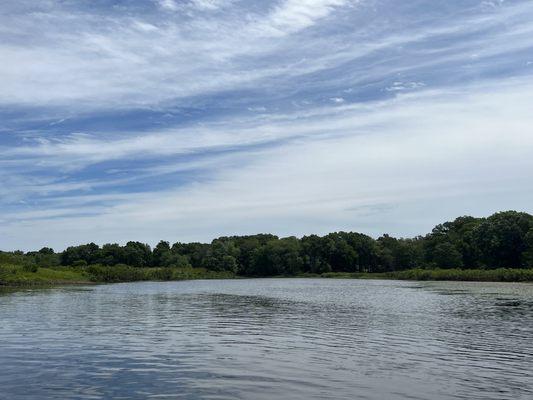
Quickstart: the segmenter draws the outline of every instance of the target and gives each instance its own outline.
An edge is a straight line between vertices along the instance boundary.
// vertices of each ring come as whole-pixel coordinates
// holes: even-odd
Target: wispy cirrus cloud
[[[361,74],[367,75],[363,82],[390,77],[390,72],[407,73],[419,65],[454,63],[456,67],[468,61],[474,65],[486,58],[530,48],[531,25],[528,18],[532,8],[523,2],[496,13],[465,13],[454,21],[440,20],[429,26],[410,16],[399,26],[368,26],[360,19],[372,12],[358,2],[335,0],[297,2],[291,1],[270,4],[262,14],[243,8],[241,14],[233,12],[216,17],[201,15],[191,18],[179,13],[162,17],[151,9],[142,14],[88,13],[86,9],[74,9],[56,4],[36,13],[12,14],[1,22],[8,33],[0,50],[1,59],[11,61],[0,66],[3,88],[0,94],[0,104],[74,107],[79,110],[97,108],[152,107],[171,100],[188,105],[192,97],[211,96],[219,92],[276,87],[284,92],[296,90],[289,80],[320,73],[325,85],[360,84],[356,77]],[[342,67],[349,64],[343,73],[347,76],[339,82],[332,82],[331,70]],[[354,25],[335,27],[344,15],[353,16]]]
[[[155,193],[138,191],[95,204],[93,196],[106,181],[85,182],[87,192],[64,197],[55,191],[57,210],[48,203],[27,212],[18,211],[4,221],[5,230],[32,237],[28,229],[47,224],[54,233],[46,238],[59,246],[66,231],[72,242],[94,240],[93,231],[78,226],[100,226],[98,240],[112,240],[119,225],[126,231],[140,232],[146,224],[152,227],[145,239],[154,241],[161,232],[171,232],[172,239],[202,239],[207,231],[215,234],[230,234],[233,230],[244,233],[270,229],[283,234],[303,234],[309,230],[319,232],[356,226],[377,234],[387,227],[388,221],[372,221],[372,216],[354,211],[369,204],[390,204],[380,215],[402,223],[402,228],[394,232],[415,234],[421,223],[416,211],[444,198],[451,203],[436,214],[445,218],[479,208],[487,212],[495,211],[504,204],[510,204],[504,195],[513,194],[512,206],[524,207],[533,196],[531,192],[516,197],[530,177],[533,138],[527,129],[533,121],[530,114],[532,82],[520,80],[510,84],[469,87],[458,91],[434,91],[361,106],[346,106],[341,112],[336,108],[321,108],[292,119],[287,116],[269,125],[262,123],[255,128],[283,132],[291,131],[295,135],[282,146],[259,148],[222,155],[226,160],[208,158],[192,167],[205,171],[198,179],[173,189],[161,189]],[[138,168],[135,173],[135,179],[157,180],[168,174],[190,171],[191,161],[187,161],[180,165]],[[140,158],[133,146],[120,143],[101,143],[101,148],[124,146],[120,158]],[[75,154],[84,158],[92,158],[98,146],[94,142],[94,148],[82,147]],[[163,145],[145,146],[148,155],[161,157]],[[54,157],[69,159],[64,147],[56,147]],[[120,188],[120,179],[110,174],[107,180]],[[483,206],[473,205],[471,199],[484,198]],[[42,187],[53,191],[56,182]],[[67,205],[71,196],[74,200],[71,207]],[[84,210],[93,214],[79,216]]]
[[[131,231],[140,240],[209,239],[217,235],[269,231],[282,234],[297,234],[354,228],[371,233],[417,234],[456,214],[492,212],[500,208],[526,208],[533,194],[524,183],[530,178],[532,69],[533,5],[528,1],[399,2],[391,0],[325,0],[246,2],[234,0],[134,1],[111,5],[85,1],[7,1],[0,5],[0,59],[8,61],[0,64],[0,204],[3,210],[0,246],[30,248],[52,243],[56,248],[79,241],[122,241]],[[442,204],[442,211],[429,205]]]

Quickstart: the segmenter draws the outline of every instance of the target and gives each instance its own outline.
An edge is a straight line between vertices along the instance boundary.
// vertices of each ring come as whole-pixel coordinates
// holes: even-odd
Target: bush
[[[4,266],[0,265],[0,284],[1,284],[6,280],[9,275],[11,271],[10,270],[7,266]]]
[[[440,280],[463,281],[473,281],[516,282],[529,282],[533,281],[533,269],[514,269],[501,268],[492,270],[471,269],[467,270],[455,269],[439,269],[427,270],[417,269],[395,272],[387,273],[386,276],[393,279],[420,280]]]
[[[114,282],[137,281],[146,280],[146,274],[143,269],[131,267],[123,264],[118,264],[114,266],[91,265],[86,270],[92,280],[99,282]]]
[[[151,270],[150,270],[148,275],[151,280],[155,280],[168,281],[173,280],[174,276],[174,269],[172,268],[155,268]]]
[[[35,264],[29,264],[29,263],[22,266],[22,270],[25,272],[36,273],[38,270],[38,266]]]
[[[4,252],[0,251],[0,264],[19,265],[24,265],[27,261],[27,259],[25,255],[21,252]]]

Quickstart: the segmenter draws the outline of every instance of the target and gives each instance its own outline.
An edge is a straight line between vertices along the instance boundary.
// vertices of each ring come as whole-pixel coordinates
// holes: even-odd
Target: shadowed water
[[[0,399],[399,399],[533,399],[533,285],[485,283],[421,283],[372,280],[262,279],[254,280],[193,281],[161,283],[137,283],[24,291],[0,295]]]

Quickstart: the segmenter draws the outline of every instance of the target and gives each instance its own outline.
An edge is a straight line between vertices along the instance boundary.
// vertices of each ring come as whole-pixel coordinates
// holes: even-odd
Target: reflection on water
[[[306,279],[264,279],[254,280],[119,284],[80,288],[61,288],[0,294],[0,399],[177,399],[529,399],[533,398],[533,285],[484,283],[414,283],[410,282]]]

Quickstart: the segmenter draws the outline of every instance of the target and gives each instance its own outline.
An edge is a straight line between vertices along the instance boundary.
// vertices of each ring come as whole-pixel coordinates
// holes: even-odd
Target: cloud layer
[[[0,58],[9,62],[0,63],[0,206],[0,247],[29,249],[51,244],[59,249],[76,242],[122,242],[134,238],[154,243],[158,240],[208,240],[222,234],[272,232],[284,235],[327,232],[340,229],[406,235],[423,233],[442,220],[466,213],[481,215],[510,207],[532,212],[533,131],[533,26],[533,5],[526,1],[399,2],[374,0],[323,0],[256,2],[229,0],[159,1],[129,1],[115,4],[49,1],[10,1],[0,6]]]

